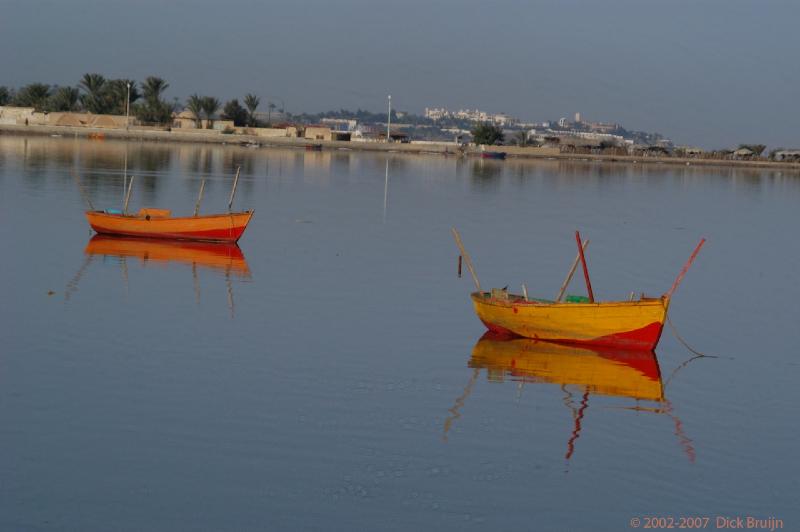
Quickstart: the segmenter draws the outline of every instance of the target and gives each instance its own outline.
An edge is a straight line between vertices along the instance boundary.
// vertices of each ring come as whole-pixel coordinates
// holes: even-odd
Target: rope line
[[[680,335],[668,315],[667,316],[667,321],[674,335],[682,345],[688,349],[692,353],[700,357],[719,358],[718,356],[712,355],[707,355],[691,347]]]

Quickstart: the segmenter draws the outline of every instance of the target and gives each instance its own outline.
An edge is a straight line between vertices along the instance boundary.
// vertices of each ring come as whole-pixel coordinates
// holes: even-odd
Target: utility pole
[[[387,142],[390,142],[390,136],[391,114],[391,95],[388,95],[388,108],[387,131],[387,136],[386,138]]]
[[[130,92],[131,84],[129,80],[127,83],[127,89],[126,110],[126,130],[130,129],[129,128],[129,122],[130,100]]]

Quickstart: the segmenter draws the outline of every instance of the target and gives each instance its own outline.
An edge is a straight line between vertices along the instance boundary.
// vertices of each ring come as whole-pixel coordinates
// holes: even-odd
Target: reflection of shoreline
[[[505,338],[486,332],[474,346],[468,365],[472,370],[470,378],[462,393],[454,402],[444,423],[443,438],[446,442],[455,421],[462,416],[461,411],[475,386],[481,371],[485,369],[487,381],[493,383],[516,382],[519,394],[526,384],[557,384],[563,394],[563,402],[571,414],[573,427],[567,441],[565,458],[569,460],[573,455],[589,405],[590,395],[602,395],[633,400],[632,404],[618,408],[632,411],[665,415],[673,421],[678,442],[691,463],[695,461],[695,450],[690,439],[684,434],[682,422],[674,413],[672,403],[664,396],[664,385],[656,354],[652,351],[629,351],[569,346],[521,338]],[[641,405],[642,401],[652,402],[653,406]]]
[[[0,125],[0,135],[27,136],[42,136],[57,135],[86,138],[93,134],[100,134],[109,139],[187,143],[221,144],[226,145],[248,143],[259,144],[263,147],[292,147],[304,149],[310,140],[304,138],[276,137],[261,137],[249,135],[223,135],[217,132],[201,133],[197,132],[125,130],[60,126],[10,125]],[[505,151],[510,158],[535,160],[552,159],[564,161],[583,161],[606,164],[611,163],[635,166],[668,165],[673,167],[688,166],[708,168],[730,168],[791,171],[800,172],[800,164],[768,161],[725,160],[669,157],[646,157],[626,155],[613,155],[558,153],[549,148],[523,148],[512,146],[496,146],[497,151]],[[461,148],[451,143],[413,144],[314,140],[325,149],[346,149],[356,151],[389,152],[395,153],[457,155],[462,153]],[[478,147],[472,146],[466,149],[466,155],[474,156],[482,153]]]
[[[204,143],[158,143],[151,141],[133,142],[122,140],[97,141],[83,139],[0,135],[0,159],[9,156],[18,158],[29,186],[40,189],[48,179],[73,180],[68,169],[74,167],[90,196],[102,193],[119,195],[121,204],[126,176],[135,175],[137,179],[135,198],[145,204],[156,205],[166,185],[165,176],[182,177],[189,197],[196,196],[201,178],[207,180],[207,194],[214,194],[216,184],[224,184],[223,189],[229,190],[232,169],[242,166],[241,197],[248,197],[263,177],[270,185],[300,178],[305,182],[334,186],[341,182],[349,182],[361,175],[385,177],[385,165],[388,158],[391,175],[401,174],[419,163],[435,166],[435,172],[445,179],[456,180],[469,175],[471,185],[478,191],[491,193],[508,184],[528,186],[546,177],[548,183],[569,186],[639,183],[643,179],[667,179],[680,185],[699,179],[725,178],[749,193],[778,182],[796,183],[792,173],[766,169],[659,165],[601,164],[582,160],[510,159],[503,161],[429,155],[388,154],[347,151],[302,151],[288,146],[259,150],[239,146]]]

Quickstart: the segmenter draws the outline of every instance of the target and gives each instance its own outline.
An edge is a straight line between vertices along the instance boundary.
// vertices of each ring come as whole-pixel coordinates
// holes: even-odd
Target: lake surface
[[[783,518],[786,530],[800,527],[797,442],[800,247],[797,242],[800,177],[789,172],[546,161],[486,161],[444,157],[0,136],[0,288],[0,530],[628,530],[632,517],[709,516],[743,516]],[[469,274],[458,280],[451,226],[458,226],[484,288],[526,285],[531,296],[554,298],[576,252],[574,230],[592,241],[586,251],[595,294],[604,300],[666,291],[701,236],[709,239],[672,301],[670,317],[682,339],[708,357],[695,358],[667,327],[656,353],[633,360],[607,353],[480,339],[486,330],[471,310]],[[202,212],[224,211],[236,165],[243,166],[235,206],[256,211],[238,250],[92,240],[73,168],[97,208],[121,208],[127,175],[136,175],[130,207],[153,206],[191,214],[202,177],[207,179]],[[584,294],[582,279],[576,276],[569,293]]]

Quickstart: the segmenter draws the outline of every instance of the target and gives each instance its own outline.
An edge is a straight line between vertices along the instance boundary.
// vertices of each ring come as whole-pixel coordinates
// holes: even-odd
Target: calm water
[[[800,528],[797,439],[800,250],[796,237],[800,176],[776,172],[557,162],[489,161],[333,152],[0,137],[0,288],[0,530],[628,530],[632,516],[750,516],[782,518],[788,530]],[[678,331],[694,348],[718,358],[695,358],[667,328],[655,357],[631,360],[592,351],[543,349],[540,345],[488,341],[469,304],[470,278],[456,279],[457,252],[448,231],[458,226],[484,286],[527,285],[531,295],[553,298],[575,253],[574,229],[591,239],[588,254],[595,294],[603,298],[626,298],[630,291],[659,294],[667,289],[701,235],[709,241],[674,298],[670,316]],[[84,205],[70,170],[75,167],[96,207],[121,207],[126,166],[136,179],[130,207],[153,206],[191,213],[201,177],[207,178],[204,212],[224,210],[235,165],[243,165],[236,205],[257,211],[238,251],[94,240],[82,215]]]

